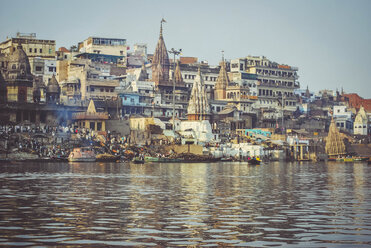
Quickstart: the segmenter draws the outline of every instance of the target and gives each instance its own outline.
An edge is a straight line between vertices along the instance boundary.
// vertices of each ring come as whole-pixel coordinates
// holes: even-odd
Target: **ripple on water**
[[[252,169],[241,163],[229,164],[155,164],[148,166],[130,164],[103,164],[90,163],[58,166],[54,164],[47,164],[30,166],[25,164],[13,165],[7,169],[18,173],[10,173],[0,166],[0,178],[5,188],[0,189],[0,246],[80,246],[93,247],[116,246],[141,247],[155,246],[164,247],[183,246],[212,247],[223,246],[238,246],[265,247],[276,246],[291,247],[366,246],[371,244],[371,215],[368,211],[371,207],[371,201],[368,196],[371,189],[371,167],[362,167],[362,173],[352,174],[354,168],[350,166],[302,163],[267,163],[257,169]]]

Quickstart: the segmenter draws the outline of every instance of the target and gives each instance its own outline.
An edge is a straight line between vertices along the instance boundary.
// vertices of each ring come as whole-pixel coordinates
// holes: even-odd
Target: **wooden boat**
[[[255,158],[252,158],[247,161],[249,165],[259,165],[261,161],[260,160]]]
[[[229,162],[233,161],[233,158],[231,157],[224,157],[219,160],[222,162]]]
[[[140,157],[135,157],[132,159],[132,163],[133,162],[136,164],[142,164],[146,161],[142,158]]]
[[[367,161],[370,159],[367,157],[340,157],[338,158],[331,158],[327,159],[330,161],[343,162],[362,162]]]
[[[72,152],[69,154],[68,159],[69,162],[95,162],[96,160],[96,155],[93,149],[89,147],[80,147],[78,148],[74,148]]]
[[[100,154],[96,155],[96,161],[99,162],[115,162],[119,160],[120,160],[120,156],[116,155],[109,154],[107,153],[102,153],[104,154]]]
[[[145,162],[159,162],[166,163],[177,162],[181,162],[184,160],[180,158],[175,158],[159,157],[148,157],[148,156],[144,158]]]

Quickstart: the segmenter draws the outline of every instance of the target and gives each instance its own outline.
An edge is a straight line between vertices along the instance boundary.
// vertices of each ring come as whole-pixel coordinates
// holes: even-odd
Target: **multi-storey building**
[[[78,44],[78,50],[80,53],[79,58],[89,59],[95,62],[116,63],[122,65],[126,65],[127,53],[127,48],[126,39],[109,38],[95,37],[90,37]]]
[[[99,100],[97,99],[106,100],[115,100],[118,94],[114,91],[115,87],[119,86],[119,82],[114,75],[111,75],[110,70],[110,66],[105,64],[92,62],[90,60],[82,59],[69,61],[67,68],[67,72],[62,74],[67,76],[60,81],[62,94],[61,101],[65,104],[79,104],[80,100],[88,103],[90,99]]]
[[[46,40],[36,39],[36,33],[27,34],[23,34],[18,32],[15,38],[9,38],[5,41],[0,43],[0,49],[1,53],[7,54],[11,54],[15,51],[18,44],[21,44],[24,51],[28,57],[31,63],[32,59],[33,58],[37,57],[42,58],[55,59],[55,40]]]
[[[127,52],[127,48],[126,39],[109,38],[97,37],[90,37],[78,44],[78,48],[79,52],[92,53],[103,54],[121,56],[125,56],[126,58]]]
[[[37,39],[35,33],[25,34],[17,33],[17,36],[14,38],[10,38],[0,44],[0,49],[1,53],[5,55],[4,57],[9,56],[15,52],[18,44],[21,45],[23,50],[27,56],[29,61],[31,73],[37,77],[36,83],[40,89],[44,89],[52,77],[56,72],[55,45],[55,40],[45,40]],[[43,92],[41,92],[41,96],[43,99]],[[8,60],[5,57],[4,61]]]
[[[282,108],[282,101],[284,110],[291,111],[295,111],[297,107],[297,100],[293,90],[300,88],[299,82],[297,82],[298,76],[297,74],[298,68],[273,62],[262,56],[246,56],[248,57],[232,60],[231,63],[231,72],[237,72],[241,71],[256,75],[258,94],[258,100],[256,103],[256,108]]]

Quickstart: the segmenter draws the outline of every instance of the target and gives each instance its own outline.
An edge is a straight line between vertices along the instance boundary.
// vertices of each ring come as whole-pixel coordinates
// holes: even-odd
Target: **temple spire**
[[[169,83],[169,75],[170,63],[167,50],[163,38],[163,33],[162,23],[167,21],[163,19],[161,21],[160,31],[160,35],[156,48],[153,58],[152,65],[152,79],[155,83],[156,85],[163,84],[165,85]]]
[[[198,73],[194,81],[190,99],[187,110],[188,118],[188,120],[208,120],[210,116],[210,106],[209,106],[204,83],[202,76],[200,66],[198,69]]]
[[[326,140],[325,150],[327,154],[331,157],[341,156],[346,154],[346,150],[343,139],[334,121],[333,116],[331,122],[329,129],[329,132],[327,137]]]
[[[222,51],[222,60],[220,63],[220,69],[216,84],[215,85],[215,100],[225,100],[226,98],[226,89],[229,83],[229,80],[228,75],[226,69],[226,64],[224,58],[224,51]]]
[[[160,27],[160,37],[164,36],[163,35],[163,30],[162,23],[165,22],[166,24],[166,21],[163,17],[161,21],[160,24],[161,22]]]
[[[175,83],[182,83],[183,81],[183,79],[181,73],[180,66],[180,62],[181,61],[177,60],[176,65],[174,79],[175,79]]]
[[[148,77],[146,68],[144,63],[143,63],[139,74],[138,81],[143,81],[147,80]]]

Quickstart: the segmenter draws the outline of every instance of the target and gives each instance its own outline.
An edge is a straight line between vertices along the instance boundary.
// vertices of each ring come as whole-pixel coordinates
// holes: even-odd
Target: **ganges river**
[[[235,246],[242,247],[371,247],[371,166],[366,163],[290,163],[276,162],[250,166],[245,163],[153,163],[143,164],[121,163],[15,163],[9,164],[0,164],[0,246],[9,247],[19,246],[38,247],[103,247],[107,246],[172,247],[180,246],[199,247]]]

